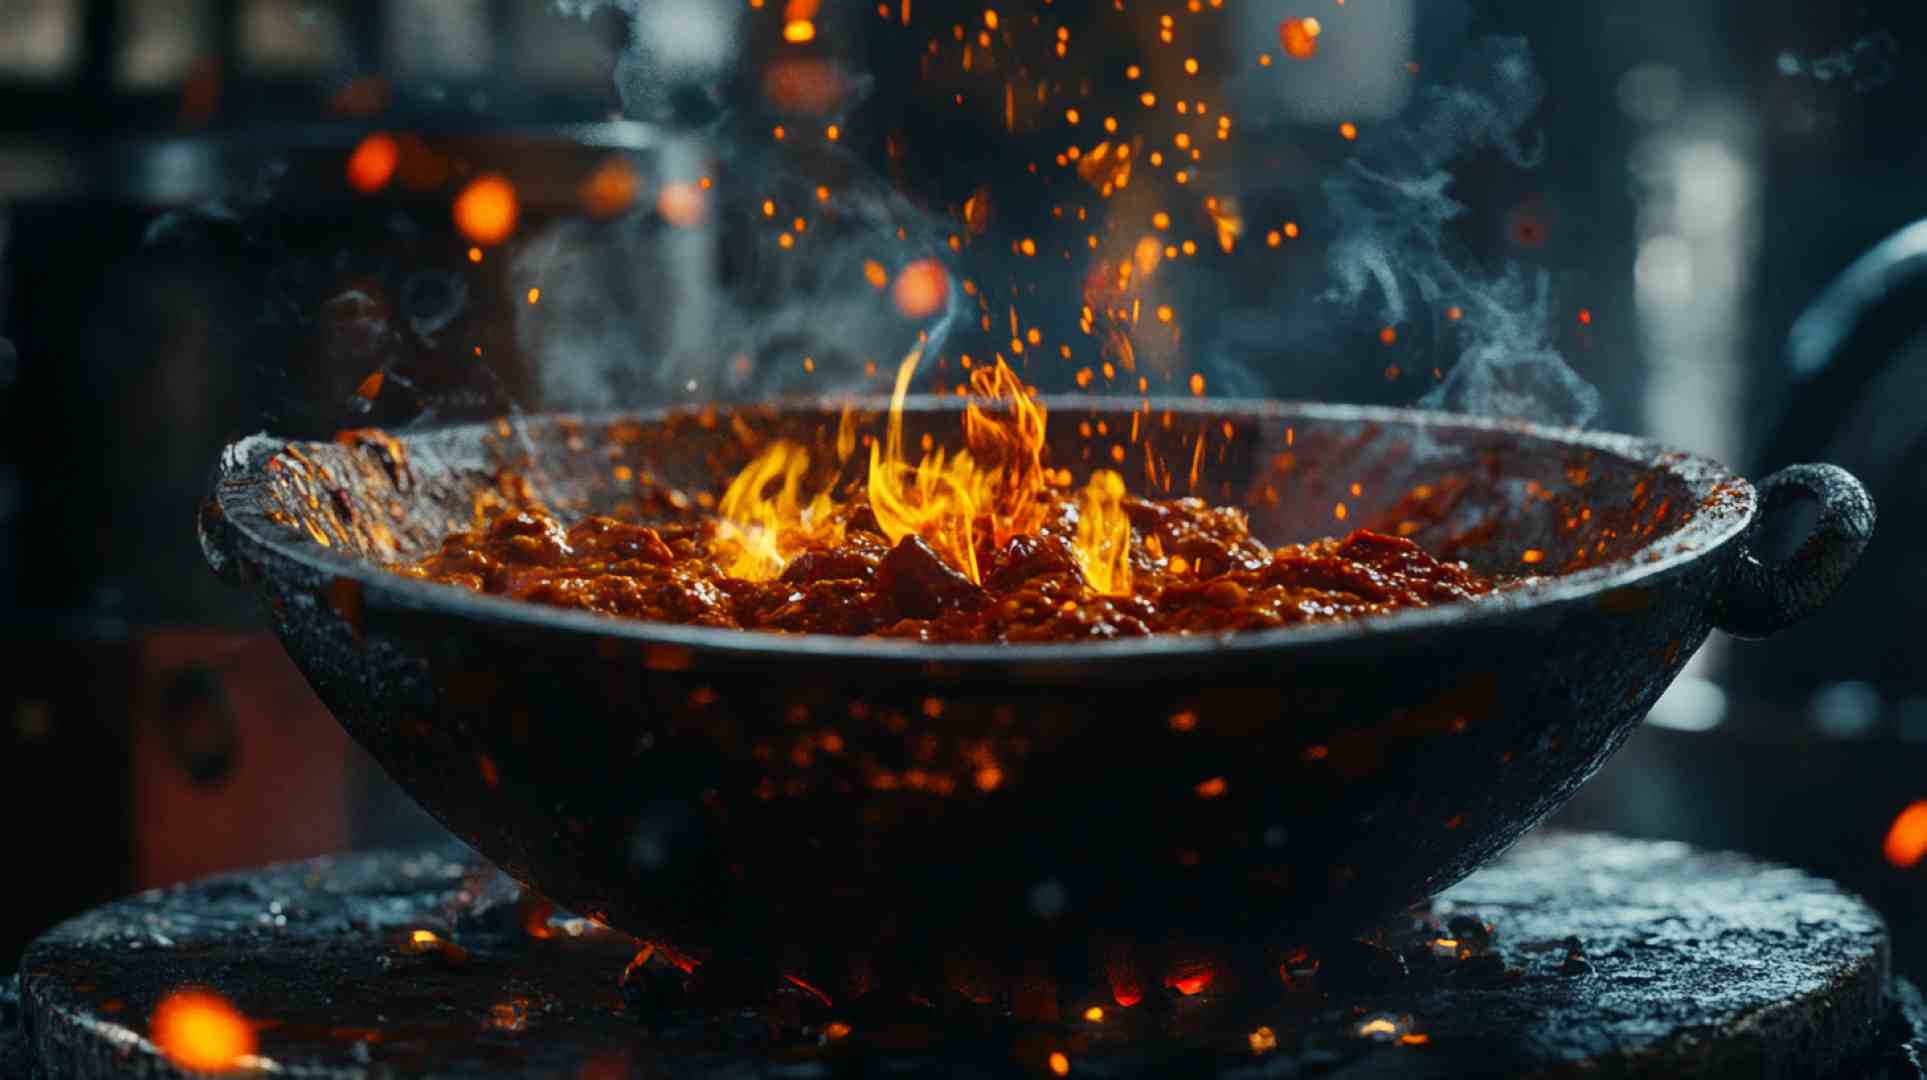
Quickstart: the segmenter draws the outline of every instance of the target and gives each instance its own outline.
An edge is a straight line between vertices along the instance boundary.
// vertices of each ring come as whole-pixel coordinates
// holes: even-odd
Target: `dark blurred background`
[[[202,562],[193,522],[207,470],[226,441],[265,428],[289,434],[497,412],[557,398],[525,322],[503,314],[528,294],[527,259],[471,243],[449,225],[450,194],[484,170],[516,176],[529,251],[608,199],[697,180],[729,100],[725,81],[653,84],[634,57],[702,67],[714,8],[696,0],[644,1],[653,40],[617,5],[494,0],[0,0],[0,626],[9,659],[0,689],[0,806],[19,917],[0,927],[0,972],[49,924],[107,897],[232,866],[424,839],[438,831],[333,724],[241,594],[222,588]],[[1927,870],[1887,845],[1901,812],[1927,796],[1927,577],[1910,538],[1927,520],[1927,312],[1899,273],[1879,328],[1810,363],[1788,352],[1794,322],[1855,259],[1927,212],[1927,22],[1915,1],[1850,5],[1810,0],[1499,0],[1463,6],[1468,25],[1527,36],[1547,94],[1527,126],[1545,140],[1543,162],[1524,176],[1464,172],[1484,252],[1555,272],[1552,343],[1602,395],[1596,425],[1648,434],[1760,475],[1794,460],[1833,460],[1864,479],[1881,505],[1881,532],[1857,576],[1827,612],[1769,644],[1714,640],[1607,770],[1561,816],[1566,823],[1745,850],[1818,870],[1870,896],[1896,925],[1901,969],[1927,976]],[[853,159],[915,172],[909,190],[962,197],[990,150],[918,113],[897,84],[917,77],[916,52],[889,35],[891,4],[825,4],[819,21],[849,70],[872,73],[868,104],[850,119]],[[1243,371],[1245,392],[1411,404],[1427,386],[1381,373],[1451,363],[1442,341],[1411,333],[1391,355],[1374,334],[1314,334],[1319,358]],[[673,310],[619,348],[663,353],[659,373],[676,370],[714,253],[688,237],[651,247],[632,305]],[[375,131],[400,137],[395,187],[373,204],[351,192],[355,155]],[[1438,10],[1422,0],[1378,0],[1386,64]],[[1336,29],[1346,10],[1328,4],[1224,0],[1277,20],[1312,13]],[[665,378],[636,377],[637,401],[660,395]],[[678,207],[665,198],[648,213],[673,222]],[[776,29],[731,48],[765,48]]]

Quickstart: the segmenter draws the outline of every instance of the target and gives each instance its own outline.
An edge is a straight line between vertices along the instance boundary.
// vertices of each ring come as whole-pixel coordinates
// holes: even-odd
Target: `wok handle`
[[[1813,614],[1828,601],[1850,573],[1871,538],[1876,518],[1873,500],[1861,483],[1845,470],[1831,464],[1799,464],[1775,472],[1758,485],[1759,508],[1743,539],[1737,564],[1714,613],[1714,625],[1734,636],[1751,640],[1767,637]],[[1769,566],[1754,553],[1762,521],[1804,497],[1818,501],[1821,511],[1812,531],[1790,558]]]

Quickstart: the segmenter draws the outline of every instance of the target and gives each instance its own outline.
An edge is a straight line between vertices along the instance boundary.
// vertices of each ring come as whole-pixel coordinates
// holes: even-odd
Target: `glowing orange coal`
[[[256,1036],[251,1022],[223,998],[209,991],[188,988],[171,994],[158,1003],[152,1015],[150,1028],[152,1039],[169,1061],[185,1070],[200,1072],[223,1072],[234,1069],[256,1051]]]

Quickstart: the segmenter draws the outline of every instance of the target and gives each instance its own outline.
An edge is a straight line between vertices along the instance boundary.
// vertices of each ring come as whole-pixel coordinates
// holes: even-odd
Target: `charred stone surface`
[[[858,979],[826,983],[698,960],[552,911],[467,851],[357,855],[263,868],[137,895],[67,921],[29,948],[19,985],[24,1038],[0,1030],[0,1066],[15,1076],[30,1057],[48,1077],[179,1076],[147,1036],[155,1002],[188,984],[217,991],[257,1023],[260,1055],[291,1076],[840,1076],[870,1075],[1049,1076],[1060,1053],[1074,1075],[1309,1076],[1918,1076],[1927,1030],[1912,986],[1889,987],[1885,927],[1862,902],[1802,872],[1672,844],[1555,833],[1531,837],[1504,858],[1367,942],[1326,943],[1279,956],[1193,957],[1124,994],[1117,978],[1048,975],[1049,964],[1016,975],[956,967],[933,985],[896,986],[882,958]]]

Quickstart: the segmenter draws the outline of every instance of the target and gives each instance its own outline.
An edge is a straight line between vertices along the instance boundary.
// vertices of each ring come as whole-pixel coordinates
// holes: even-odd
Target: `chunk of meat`
[[[878,564],[874,584],[878,594],[889,599],[899,614],[912,618],[930,618],[946,612],[981,605],[985,599],[983,590],[962,573],[948,564],[921,538],[908,534]]]
[[[592,516],[575,525],[567,534],[567,544],[579,551],[604,555],[612,561],[637,560],[658,565],[666,565],[675,560],[675,555],[656,528],[621,522],[604,516]]]
[[[994,592],[1008,592],[1041,575],[1067,573],[1074,576],[1079,586],[1085,585],[1084,575],[1077,564],[1069,545],[1059,537],[1047,535],[1019,535],[1011,538],[995,556],[992,566],[984,580],[985,587]]]
[[[801,584],[833,580],[870,581],[875,575],[878,565],[889,551],[887,544],[880,535],[866,532],[853,532],[846,537],[843,544],[833,549],[806,551],[792,559],[779,579],[786,583]]]

